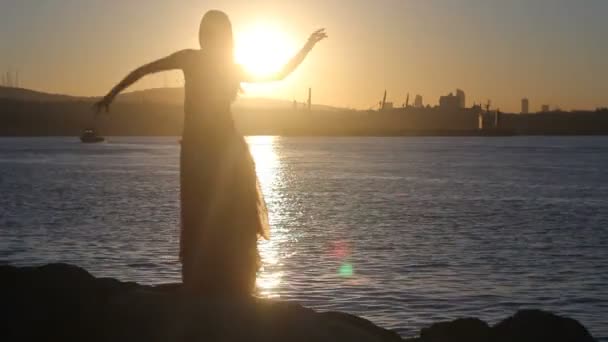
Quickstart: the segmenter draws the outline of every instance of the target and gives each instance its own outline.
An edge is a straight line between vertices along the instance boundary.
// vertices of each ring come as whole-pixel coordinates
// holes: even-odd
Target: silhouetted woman
[[[313,33],[304,47],[279,73],[265,77],[251,76],[234,63],[232,26],[227,15],[219,11],[210,11],[204,15],[200,27],[200,50],[184,50],[141,67],[132,72],[95,105],[97,110],[108,109],[116,95],[145,75],[168,70],[182,70],[185,76],[185,115],[181,151],[181,223],[180,256],[182,264],[182,277],[185,288],[190,291],[208,294],[245,295],[253,292],[260,261],[256,240],[260,237],[268,238],[268,224],[264,202],[255,172],[255,166],[243,136],[236,131],[232,118],[230,108],[239,91],[241,82],[261,82],[281,80],[291,73],[303,60],[316,43],[327,37],[323,29]]]

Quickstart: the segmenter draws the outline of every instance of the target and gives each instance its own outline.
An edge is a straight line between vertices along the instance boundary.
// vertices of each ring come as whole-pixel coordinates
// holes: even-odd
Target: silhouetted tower
[[[456,96],[458,99],[458,104],[459,108],[464,109],[466,106],[466,96],[464,91],[460,89],[457,89],[456,92]]]
[[[309,88],[308,91],[308,93],[307,108],[310,113],[312,110],[312,88]]]
[[[491,101],[492,100],[488,100],[487,104],[486,105],[486,112],[489,113],[490,113]]]
[[[386,107],[387,91],[385,90],[382,102],[381,101],[381,105],[380,110],[383,111],[384,111]]]
[[[414,103],[414,107],[419,108],[420,108],[424,107],[423,102],[423,97],[420,95],[416,95]]]
[[[528,114],[529,112],[529,100],[527,98],[523,98],[521,102],[521,114]]]
[[[495,112],[495,120],[494,125],[496,129],[500,128],[501,120],[501,113],[499,109],[498,108]]]
[[[407,108],[409,107],[410,95],[408,92],[406,99],[405,107]]]

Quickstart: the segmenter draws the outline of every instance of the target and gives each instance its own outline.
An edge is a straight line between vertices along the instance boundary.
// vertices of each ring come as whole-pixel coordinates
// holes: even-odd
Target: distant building
[[[452,93],[448,94],[450,95],[445,96],[441,96],[439,100],[439,107],[445,109],[455,109],[459,108],[460,103],[459,98]]]
[[[464,109],[466,106],[466,97],[465,92],[459,89],[457,89],[456,92],[456,97],[458,98],[458,102],[459,108]]]
[[[527,98],[523,98],[521,102],[521,114],[529,114],[529,100]]]
[[[423,101],[423,97],[420,95],[416,95],[414,103],[414,107],[419,108],[423,108],[424,106]]]
[[[483,130],[485,125],[484,114],[485,114],[481,106],[479,105],[474,105],[472,108],[472,110],[477,112],[478,120],[478,128],[479,130]]]
[[[541,112],[544,112],[545,113],[550,111],[550,106],[548,105],[542,105],[541,108]]]
[[[452,110],[457,109],[464,109],[466,106],[466,99],[464,91],[457,89],[456,96],[452,93],[446,96],[441,96],[439,102],[439,107],[445,109],[450,109]]]
[[[440,108],[453,109],[458,108],[459,105],[458,98],[451,93],[449,95],[445,96],[441,96],[439,102],[439,106]]]

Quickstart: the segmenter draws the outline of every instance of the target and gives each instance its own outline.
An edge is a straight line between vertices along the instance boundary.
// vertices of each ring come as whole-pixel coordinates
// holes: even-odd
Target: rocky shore
[[[354,341],[487,342],[527,341],[578,342],[595,341],[584,326],[575,320],[536,310],[521,311],[493,326],[477,319],[469,318],[435,324],[422,330],[417,338],[403,339],[396,333],[379,327],[362,318],[339,312],[317,312],[294,303],[260,299],[236,300],[232,298],[196,298],[181,293],[179,284],[148,286],[106,278],[96,278],[80,267],[63,264],[52,264],[39,267],[26,267],[0,266],[0,341]]]

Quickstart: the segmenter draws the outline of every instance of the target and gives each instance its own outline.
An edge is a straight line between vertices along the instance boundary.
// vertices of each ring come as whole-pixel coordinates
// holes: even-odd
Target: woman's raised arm
[[[166,57],[142,66],[136,69],[130,73],[107,94],[104,98],[94,104],[94,110],[98,113],[103,109],[109,112],[109,107],[110,105],[118,94],[133,84],[146,75],[164,71],[179,69],[183,68],[185,55],[187,55],[190,50],[183,50]]]
[[[254,75],[244,72],[243,73],[242,82],[248,83],[269,82],[282,80],[294,71],[303,61],[315,45],[322,40],[328,37],[324,29],[320,29],[312,33],[304,47],[284,66],[281,71],[269,75],[261,76]]]

